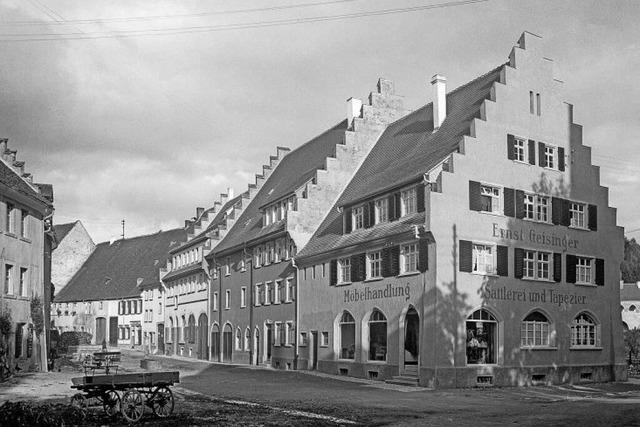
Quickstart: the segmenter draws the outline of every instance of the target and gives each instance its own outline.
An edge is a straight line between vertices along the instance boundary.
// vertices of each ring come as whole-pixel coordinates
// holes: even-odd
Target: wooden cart
[[[71,399],[72,406],[85,407],[88,399],[94,398],[101,403],[106,414],[112,417],[120,413],[129,422],[138,422],[142,417],[146,406],[152,409],[153,413],[159,417],[168,417],[174,410],[174,397],[169,387],[179,382],[179,371],[173,371],[169,372],[131,373],[125,374],[85,375],[84,377],[72,378],[72,388],[79,390]]]

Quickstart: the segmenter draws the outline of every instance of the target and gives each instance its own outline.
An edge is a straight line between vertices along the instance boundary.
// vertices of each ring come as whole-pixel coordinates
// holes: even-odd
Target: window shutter
[[[390,266],[389,271],[391,276],[396,276],[400,274],[400,264],[399,266],[400,258],[399,260],[400,252],[400,246],[394,246],[390,248],[390,256],[389,260],[390,262]]]
[[[535,159],[536,161],[535,148],[535,141],[533,140],[528,140],[528,157],[529,162],[532,166],[536,164]]]
[[[510,134],[507,134],[507,156],[509,160],[514,160],[515,158],[515,143],[514,136]]]
[[[564,200],[560,198],[554,197],[552,199],[552,223],[555,225],[560,225],[562,222],[564,207]]]
[[[539,166],[543,167],[547,166],[545,154],[545,144],[541,142],[538,142],[538,148]]]
[[[369,222],[370,226],[376,225],[375,224],[375,202],[373,201],[371,201],[368,203],[369,207]]]
[[[497,274],[500,276],[508,276],[508,246],[503,246],[497,245]]]
[[[420,184],[416,186],[417,202],[417,212],[424,212],[425,210],[425,186],[421,184]]]
[[[382,251],[382,276],[384,277],[388,277],[392,276],[391,271],[391,258],[390,249],[389,247],[385,247]]]
[[[554,253],[553,263],[554,275],[554,281],[557,282],[561,282],[562,280],[562,254],[560,253]]]
[[[564,147],[558,147],[558,167],[560,171],[565,171],[565,152]]]
[[[503,188],[504,200],[504,216],[515,217],[515,190],[510,188]]]
[[[424,272],[428,270],[428,241],[425,239],[421,239],[418,241],[419,255],[418,264],[418,268],[420,272]]]
[[[563,209],[562,216],[560,224],[566,226],[570,226],[571,222],[571,216],[570,207],[571,203],[569,200],[563,199]]]
[[[364,228],[368,228],[372,226],[372,224],[370,221],[370,207],[368,203],[366,203],[362,205],[363,213],[363,224]]]
[[[566,279],[567,283],[576,283],[576,256],[574,255],[567,254],[566,257]]]
[[[401,216],[401,194],[400,192],[396,192],[395,194],[394,192],[394,206],[395,212],[394,214],[396,219],[400,218]]]
[[[330,263],[330,286],[334,286],[338,283],[337,276],[337,260],[331,260]]]
[[[605,284],[605,270],[604,259],[598,258],[595,261],[595,276],[596,284],[599,286],[604,286]]]
[[[398,219],[395,215],[395,194],[391,194],[388,198],[387,208],[388,210],[388,217],[389,221],[392,221]]]
[[[515,206],[516,218],[522,219],[525,215],[524,208],[524,191],[520,190],[516,190],[515,193],[516,194],[515,201]]]
[[[595,205],[590,205],[592,204],[588,205],[588,223],[589,229],[593,231],[597,231],[597,206]]]
[[[351,278],[353,282],[362,281],[364,280],[366,271],[366,256],[365,252],[360,254],[356,254],[351,257]]]
[[[463,272],[472,272],[472,241],[460,240],[459,243],[459,270]]]
[[[343,234],[349,234],[352,230],[352,210],[353,209],[349,208],[344,210],[344,215],[345,233]]]
[[[480,183],[475,181],[469,181],[469,206],[470,210],[479,211],[481,210],[480,185]]]
[[[524,265],[523,261],[524,257],[524,250],[521,248],[514,248],[514,277],[521,279],[523,276],[523,269]]]

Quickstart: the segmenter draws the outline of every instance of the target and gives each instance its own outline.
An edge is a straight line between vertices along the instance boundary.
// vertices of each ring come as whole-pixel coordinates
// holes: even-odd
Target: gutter
[[[295,277],[295,302],[294,325],[294,362],[293,364],[294,370],[298,370],[299,347],[299,342],[298,338],[299,334],[299,319],[300,315],[299,300],[299,267],[296,263],[295,257],[291,257],[291,265],[294,267],[296,272]]]

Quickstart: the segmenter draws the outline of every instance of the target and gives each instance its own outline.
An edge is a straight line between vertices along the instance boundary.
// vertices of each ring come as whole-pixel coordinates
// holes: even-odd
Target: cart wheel
[[[160,386],[155,389],[152,395],[151,400],[151,404],[153,412],[155,415],[162,418],[167,417],[172,414],[174,407],[174,399],[171,391],[168,387],[164,386]]]
[[[102,397],[103,407],[105,414],[110,417],[113,417],[119,413],[121,409],[120,406],[120,397],[115,390],[112,389],[105,392]]]
[[[129,422],[134,423],[138,421],[142,418],[144,411],[144,400],[142,395],[139,391],[135,390],[127,390],[123,395],[121,401],[121,412],[124,418]]]
[[[71,398],[71,405],[78,408],[82,409],[86,408],[87,404],[86,398],[85,398],[84,394],[80,393],[75,393]]]

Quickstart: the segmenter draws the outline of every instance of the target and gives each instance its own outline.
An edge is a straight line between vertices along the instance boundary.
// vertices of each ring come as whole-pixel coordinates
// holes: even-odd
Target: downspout
[[[217,270],[218,277],[219,281],[219,289],[217,305],[218,305],[218,323],[219,327],[218,342],[218,361],[223,363],[222,350],[223,335],[224,331],[222,324],[222,273],[221,269],[217,264],[214,257],[214,266]]]
[[[434,325],[433,329],[434,333],[432,346],[433,350],[433,368],[434,370],[433,387],[437,386],[437,380],[438,376],[437,372],[438,368],[437,357],[437,317],[438,291],[434,283],[434,300],[433,313]],[[430,232],[431,228],[430,224],[431,214],[431,199],[430,201],[432,186],[433,184],[429,178],[429,176],[426,172],[423,176],[423,181],[425,185],[425,195],[424,199],[425,203],[425,230]],[[426,290],[426,275],[429,269],[427,265],[427,269],[423,274],[422,318],[422,329],[426,332],[424,326],[425,320],[425,301],[427,293]],[[421,343],[426,346],[426,339],[422,339],[421,338]],[[422,361],[419,359],[419,366],[422,366],[420,362]],[[426,338],[426,333],[423,335]]]
[[[253,324],[254,322],[253,318],[254,316],[253,310],[254,308],[253,296],[254,298],[253,269],[253,264],[251,256],[247,257],[247,253],[246,248],[246,240],[243,244],[243,257],[245,257],[245,267],[247,263],[247,258],[249,263],[249,284],[248,288],[249,300],[249,322],[250,332],[249,355],[249,365],[255,364],[253,362],[253,355],[255,354],[254,347],[254,339],[255,329]],[[256,365],[258,364],[256,359]]]
[[[299,346],[299,339],[298,341],[299,330],[298,332],[299,324],[299,268],[296,264],[296,261],[294,257],[291,257],[291,264],[295,270],[295,276],[294,280],[295,286],[295,301],[294,308],[295,306],[294,319],[294,332],[295,330],[294,339],[294,370],[298,370]]]

